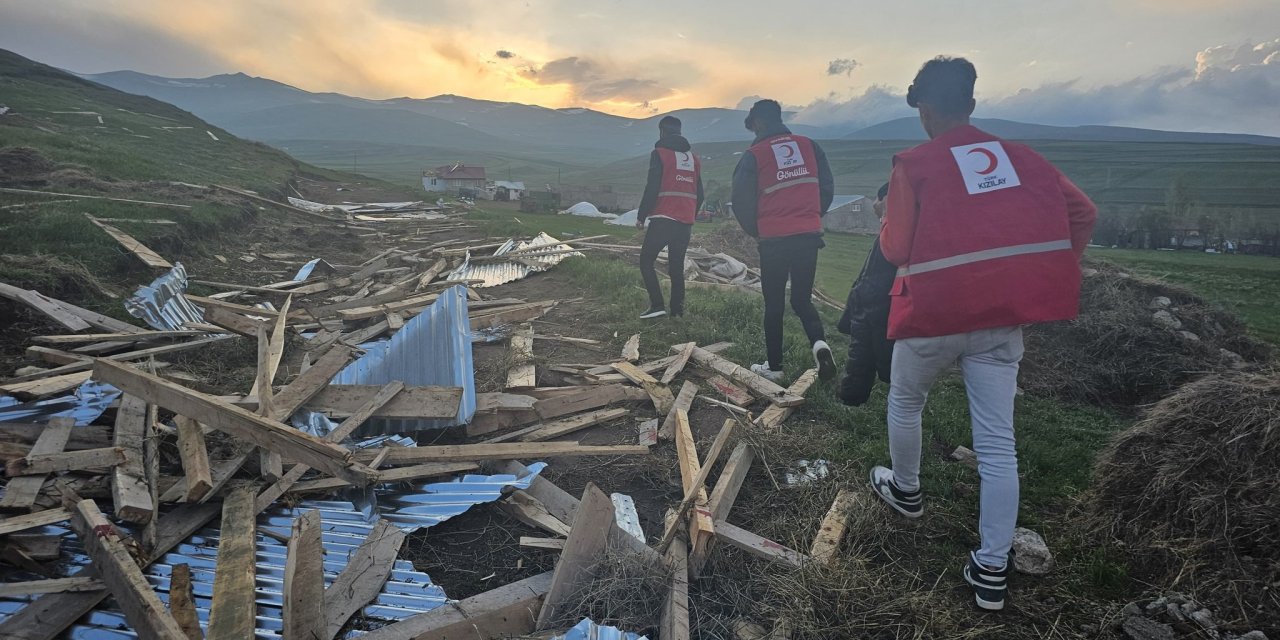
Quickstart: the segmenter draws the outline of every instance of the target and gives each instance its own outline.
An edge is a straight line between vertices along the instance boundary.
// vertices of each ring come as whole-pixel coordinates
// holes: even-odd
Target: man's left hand
[[[635,225],[636,229],[641,230],[645,229],[645,222],[641,220],[638,220]]]

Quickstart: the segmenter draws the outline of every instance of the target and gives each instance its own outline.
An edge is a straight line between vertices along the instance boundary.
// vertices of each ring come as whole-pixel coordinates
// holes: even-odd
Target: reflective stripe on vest
[[[657,193],[659,197],[681,197],[688,198],[696,200],[698,196],[694,193],[682,192],[667,191]]]
[[[801,178],[778,183],[764,189],[763,194],[770,194],[782,189],[793,186],[797,186],[803,184],[815,184],[819,182],[818,178],[811,177],[809,178]]]
[[[897,277],[915,275],[994,259],[1024,255],[1072,249],[1071,240],[1058,240],[1054,241],[1009,246],[973,252],[900,267],[897,272]]]

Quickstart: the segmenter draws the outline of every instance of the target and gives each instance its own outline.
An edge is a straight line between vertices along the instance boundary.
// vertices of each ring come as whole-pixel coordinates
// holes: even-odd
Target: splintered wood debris
[[[658,638],[689,637],[689,581],[705,570],[717,544],[729,544],[761,559],[790,566],[831,559],[839,548],[855,499],[841,492],[809,554],[794,551],[731,524],[731,508],[756,455],[743,429],[780,430],[816,377],[811,370],[786,389],[719,355],[729,343],[659,345],[671,355],[645,360],[637,334],[621,348],[531,325],[565,301],[486,296],[475,290],[511,275],[541,271],[582,250],[609,248],[589,238],[562,242],[544,235],[527,242],[503,238],[433,241],[428,234],[468,227],[455,214],[416,202],[328,208],[295,198],[288,204],[220,185],[219,190],[309,218],[372,229],[388,249],[359,265],[311,270],[299,280],[254,285],[191,279],[221,292],[211,297],[179,293],[204,319],[157,330],[137,326],[25,289],[0,283],[0,295],[30,309],[69,333],[33,336],[28,356],[51,363],[0,381],[0,391],[22,402],[64,400],[83,385],[109,385],[115,395],[100,408],[71,410],[74,420],[35,409],[21,417],[0,417],[0,456],[8,477],[0,506],[0,536],[71,524],[92,562],[65,573],[54,546],[44,552],[33,539],[15,571],[0,570],[0,594],[32,596],[31,603],[0,619],[0,638],[56,638],[109,596],[120,606],[123,623],[146,638],[252,637],[263,613],[256,598],[258,540],[280,539],[284,599],[271,612],[288,638],[333,638],[364,623],[359,612],[378,597],[398,565],[405,531],[381,519],[352,553],[331,586],[325,589],[326,550],[318,512],[292,509],[284,531],[262,529],[259,516],[283,499],[481,471],[525,479],[492,507],[552,537],[519,537],[521,545],[559,555],[554,569],[448,605],[381,621],[366,638],[479,637],[562,629],[581,614],[574,599],[608,549],[620,549],[658,571],[673,572]],[[465,288],[467,329],[506,341],[502,392],[474,393],[474,379],[462,386],[333,383],[334,377],[363,355],[359,345],[400,333],[455,285]],[[649,523],[648,541],[619,527],[614,503],[592,483],[577,499],[517,461],[523,459],[613,458],[648,454],[655,445],[673,450],[682,486],[665,522]],[[186,352],[199,356],[215,344],[259,344],[253,386],[230,395],[158,359]],[[351,444],[369,421],[455,421],[467,397],[474,398],[475,414],[442,443],[408,446],[398,437],[366,449]],[[147,578],[148,567],[203,528],[221,521],[216,570],[173,566],[169,596],[162,599]],[[104,220],[88,218],[149,267],[166,268],[170,262]],[[689,419],[697,411],[727,419],[711,446],[700,453]],[[328,416],[333,427],[319,438],[288,422],[302,408]],[[600,360],[586,364],[550,362],[543,350],[560,345],[596,353]],[[192,580],[212,585],[212,600],[194,600]],[[302,256],[249,250],[272,261]],[[637,439],[631,426],[648,418]],[[115,525],[128,522],[135,537]]]

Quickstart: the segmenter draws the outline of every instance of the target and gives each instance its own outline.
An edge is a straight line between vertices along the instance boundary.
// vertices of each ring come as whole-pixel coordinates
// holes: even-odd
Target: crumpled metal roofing
[[[46,423],[51,419],[57,417],[66,417],[73,418],[77,426],[84,426],[93,422],[119,397],[121,392],[113,386],[90,379],[81,384],[72,395],[63,396],[24,403],[16,398],[8,396],[0,396],[0,422],[31,423]]]
[[[466,256],[463,263],[446,277],[447,280],[480,280],[484,282],[471,285],[479,288],[496,286],[523,278],[531,273],[545,271],[569,257],[583,255],[578,252],[544,255],[541,251],[517,255],[517,259],[507,262],[487,262],[472,264],[470,252]],[[542,231],[539,235],[529,241],[516,243],[514,239],[509,240],[490,255],[500,256],[513,251],[541,248],[547,252],[569,251],[573,248]]]
[[[408,532],[435,525],[478,504],[498,499],[504,486],[526,489],[545,464],[529,465],[530,473],[522,477],[506,474],[490,476],[468,475],[446,482],[418,483],[407,489],[380,488],[377,514]],[[368,519],[353,503],[336,500],[306,500],[293,507],[278,505],[258,517],[259,528],[288,536],[294,519],[304,511],[318,508],[321,516],[326,586],[345,568],[349,556],[371,532],[376,519]],[[191,566],[195,602],[202,625],[208,622],[219,538],[218,529],[204,528],[144,571],[162,601],[167,602],[172,565],[185,563]],[[416,571],[409,561],[398,560],[380,595],[363,609],[363,617],[388,624],[447,604],[448,598],[427,574]],[[257,631],[254,637],[264,640],[280,639],[283,577],[287,552],[285,544],[261,533],[257,537],[256,572]],[[119,610],[104,604],[69,630],[68,638],[88,640],[108,640],[136,638]],[[66,526],[52,525],[32,532],[63,536],[63,568],[69,570],[89,563],[76,535]],[[0,598],[0,620],[20,610],[30,597]],[[359,637],[357,631],[346,637]]]
[[[648,640],[647,636],[641,636],[635,633],[621,631],[614,627],[600,625],[589,619],[584,619],[563,635],[556,635],[550,640]]]
[[[204,323],[203,312],[183,296],[187,288],[187,273],[181,263],[176,263],[169,272],[155,279],[150,285],[141,286],[124,303],[126,309],[129,314],[142,320],[154,329],[161,330],[180,330],[185,322]]]
[[[321,258],[316,258],[311,260],[302,266],[292,279],[293,281],[300,282],[304,281],[310,277],[317,266],[325,264],[330,271],[334,268]]]
[[[476,397],[466,287],[454,286],[442,292],[437,300],[421,313],[411,319],[389,339],[360,345],[367,353],[347,366],[331,380],[331,384],[360,385],[383,385],[397,380],[413,386],[437,385],[463,388],[463,395],[458,414],[454,419],[397,420],[372,417],[356,431],[359,436],[400,433],[467,424],[476,412]]]

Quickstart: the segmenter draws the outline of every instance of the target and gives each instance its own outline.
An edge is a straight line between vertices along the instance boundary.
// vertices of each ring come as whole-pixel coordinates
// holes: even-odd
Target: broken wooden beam
[[[692,354],[693,349],[697,346],[693,341],[682,346],[680,352],[667,368],[659,380],[660,384],[669,385],[683,371]]]
[[[393,482],[403,482],[433,477],[448,476],[474,471],[480,467],[474,463],[429,463],[425,464],[400,467],[379,471],[379,479],[377,484]],[[298,493],[345,488],[350,486],[348,482],[335,478],[320,478],[320,479],[296,482],[281,493]],[[389,453],[391,447],[386,447],[382,452]],[[370,467],[378,468],[371,462]],[[287,472],[285,477],[288,478],[291,474]]]
[[[114,425],[113,444],[123,452],[124,462],[112,469],[112,492],[115,517],[139,524],[151,521],[155,508],[143,464],[144,443],[148,437],[147,406],[145,400],[126,394],[121,398]]]
[[[748,391],[724,378],[722,375],[708,375],[705,379],[709,385],[722,395],[730,402],[740,407],[746,407],[754,403],[755,399]]]
[[[534,630],[536,616],[551,585],[553,572],[546,572],[519,581],[388,625],[361,636],[362,640],[440,640],[511,637],[526,635]]]
[[[181,630],[186,634],[187,640],[204,640],[204,633],[200,624],[199,615],[195,604],[190,566],[185,563],[172,565],[169,594],[169,605],[170,611]]]
[[[571,613],[566,609],[571,597],[585,586],[591,575],[591,571],[602,558],[606,550],[609,528],[615,521],[615,510],[612,500],[593,483],[588,483],[572,522],[571,529],[557,563],[551,582],[537,619],[536,629],[544,629]]]
[[[806,555],[722,520],[715,523],[715,529],[717,538],[756,557],[796,568],[803,566],[809,559]]]
[[[819,562],[832,562],[836,558],[838,550],[847,531],[848,523],[855,505],[857,496],[847,489],[840,489],[831,507],[825,516],[820,526],[811,548],[810,557]]]
[[[700,475],[705,480],[701,464],[698,458],[695,443],[686,413],[678,410],[674,437],[677,447],[677,460],[684,493],[693,492],[695,506],[688,519],[689,542],[691,551],[701,551],[707,549],[715,535],[714,525],[707,509],[708,498],[704,485],[694,484]],[[664,541],[669,542],[669,537],[664,534]]]
[[[160,269],[172,269],[173,265],[158,254],[131,236],[110,225],[106,224],[86,212],[85,217],[93,224],[110,236],[128,251],[149,267]]]
[[[521,536],[519,540],[519,546],[548,550],[560,551],[564,549],[565,540],[560,538],[540,538]]]
[[[106,588],[106,584],[97,579],[85,577],[72,577],[21,582],[13,582],[0,584],[0,597],[8,597],[26,595],[102,590]]]
[[[536,442],[549,440],[571,434],[630,414],[627,409],[606,409],[568,417],[553,421],[539,424],[489,439],[484,443],[496,443],[512,441]]]
[[[212,473],[203,430],[199,423],[185,416],[180,415],[175,417],[178,436],[177,441],[182,469],[185,477],[185,489],[184,502],[199,502],[213,489]]]
[[[282,614],[284,627],[282,635],[285,640],[318,640],[325,637],[327,625],[324,609],[324,594],[323,553],[320,511],[312,509],[303,513],[294,520],[287,546],[285,570],[283,578]]]
[[[230,491],[223,504],[220,533],[207,633],[208,640],[241,640],[254,637],[256,625],[255,580],[256,533],[254,490],[251,485],[242,485]]]
[[[323,606],[327,630],[320,640],[330,640],[338,634],[349,618],[378,596],[392,572],[399,550],[408,534],[383,518],[376,523],[367,538],[350,557],[344,570],[324,592]]]
[[[0,296],[26,305],[32,309],[39,312],[70,331],[80,331],[90,329],[93,325],[68,308],[60,301],[43,295],[34,290],[26,290],[4,283],[0,283]]]
[[[513,363],[508,372],[505,389],[524,389],[536,387],[536,372],[533,360],[533,331],[530,325],[525,325],[521,330],[512,334],[509,343],[509,354]]]
[[[736,426],[736,421],[731,418],[725,421],[692,481],[687,483],[683,499],[674,511],[675,521],[669,524],[657,548],[659,552],[665,554],[673,540],[679,527],[678,523],[699,498],[705,499],[705,483],[712,468],[717,462]],[[681,439],[677,441],[678,447],[683,440],[683,432],[687,425],[687,416],[681,415]],[[681,464],[682,477],[686,466]],[[678,452],[682,459],[685,454]],[[692,446],[687,442],[685,446]],[[708,535],[714,535],[713,531]],[[695,530],[692,526],[691,531]]]
[[[0,509],[31,509],[44,484],[45,478],[41,476],[26,476],[10,479],[5,489],[5,495],[0,500]],[[27,455],[47,455],[63,451],[71,435],[75,422],[70,418],[53,418],[44,428]]]
[[[690,381],[685,381],[664,420],[658,432],[658,439],[669,440],[675,437],[676,417],[677,412],[681,410],[687,412],[691,410],[693,401],[700,389],[696,384]]]
[[[785,407],[774,404],[764,410],[754,423],[764,429],[772,431],[778,430],[783,422],[795,412],[795,407]],[[804,396],[808,389],[818,380],[818,372],[816,368],[808,370],[795,380],[787,389],[788,393],[798,396]]]
[[[50,454],[37,454],[11,460],[6,466],[5,472],[7,476],[42,476],[46,474],[92,469],[108,469],[124,462],[124,449],[115,447],[68,452],[64,451]]]
[[[0,519],[0,535],[6,535],[30,529],[44,526],[68,520],[71,516],[70,512],[61,508],[56,508],[23,515]]]
[[[516,459],[522,457],[561,457],[643,455],[649,453],[649,448],[638,445],[582,445],[576,442],[537,442],[533,443],[513,443],[423,446],[415,447],[394,447],[385,460],[387,464],[415,464],[429,462],[451,462]],[[380,455],[376,447],[355,452],[356,461],[368,461]]]
[[[513,518],[528,526],[544,530],[554,535],[567,536],[570,531],[570,526],[563,520],[551,514],[545,504],[523,491],[517,490],[499,504],[499,508]]]
[[[671,584],[664,604],[659,627],[660,638],[664,640],[690,640],[688,600],[688,591],[690,576],[688,570],[688,547],[685,541],[675,537],[666,547],[664,556],[671,573]],[[670,531],[678,530],[680,517],[675,512],[667,512],[666,525]]]
[[[708,499],[708,511],[715,522],[726,520],[755,458],[755,449],[748,442],[740,442],[730,455]],[[713,545],[697,554],[691,554],[689,561],[691,578],[697,578],[708,560]]]
[[[129,624],[141,637],[162,640],[187,640],[185,635],[149,583],[113,525],[108,521],[92,500],[82,500],[76,504],[73,512],[72,523],[86,551],[101,574],[102,579],[121,608]]]
[[[650,397],[658,413],[667,413],[675,403],[675,399],[669,388],[659,383],[657,379],[628,362],[613,363],[613,368],[633,383],[642,387]]]
[[[358,486],[366,486],[377,479],[377,472],[351,460],[351,452],[344,448],[231,405],[217,399],[121,364],[99,359],[94,366],[95,378],[113,385],[128,393],[139,396],[151,403],[163,407],[271,451],[275,451]]]
[[[623,360],[634,364],[640,361],[640,353],[639,348],[640,334],[633,334],[626,342],[623,347],[621,354]]]
[[[690,357],[697,365],[718,373],[742,385],[758,396],[784,407],[796,406],[804,402],[804,398],[791,393],[780,386],[744,368],[701,347],[695,347]]]

